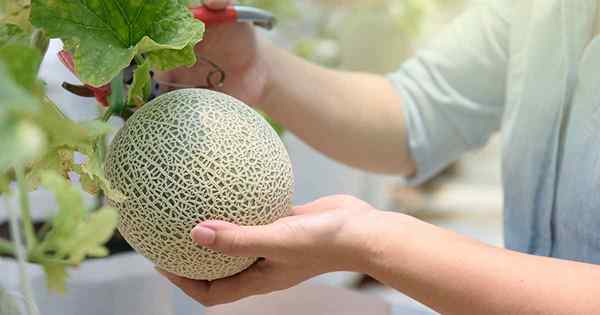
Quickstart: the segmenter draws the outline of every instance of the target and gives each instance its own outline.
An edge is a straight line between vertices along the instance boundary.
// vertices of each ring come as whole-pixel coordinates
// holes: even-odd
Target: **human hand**
[[[220,221],[208,221],[200,224],[192,230],[191,236],[196,243],[231,256],[263,257],[246,271],[232,277],[211,282],[186,279],[161,270],[158,271],[195,300],[207,306],[229,303],[250,296],[270,293],[292,287],[310,278],[324,273],[336,271],[361,271],[366,263],[365,258],[371,256],[373,236],[376,232],[372,223],[378,222],[378,211],[363,201],[347,196],[333,196],[320,199],[316,201],[293,209],[292,216],[283,218],[270,225],[251,227],[244,227]]]
[[[216,89],[220,91],[235,97],[252,106],[257,106],[264,99],[267,82],[267,64],[260,50],[269,45],[266,41],[258,38],[253,26],[248,23],[228,23],[219,25],[212,25],[206,29],[203,40],[196,47],[196,54],[213,62],[225,71],[226,75],[224,86]],[[158,72],[154,77],[160,81],[175,83],[179,85],[192,86],[205,86],[208,72],[213,68],[201,61],[191,67],[183,67],[167,72]],[[224,9],[227,5],[231,5],[236,1],[230,0],[205,0],[204,5],[215,10]]]

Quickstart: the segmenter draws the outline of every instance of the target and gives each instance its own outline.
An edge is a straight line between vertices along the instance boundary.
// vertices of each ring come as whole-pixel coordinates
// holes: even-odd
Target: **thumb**
[[[230,223],[222,221],[205,221],[194,228],[191,233],[191,237],[196,244],[221,252],[226,255],[232,256],[253,257],[267,257],[271,258],[276,255],[280,254],[286,243],[285,239],[288,233],[283,233],[284,231],[275,224],[260,226],[240,226]]]
[[[211,9],[216,10],[220,10],[224,9],[228,6],[233,4],[235,2],[232,0],[205,0],[204,3],[205,6]]]

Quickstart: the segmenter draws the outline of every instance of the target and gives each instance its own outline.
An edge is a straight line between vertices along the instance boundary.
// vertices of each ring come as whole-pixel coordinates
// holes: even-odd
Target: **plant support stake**
[[[11,198],[5,198],[5,204],[9,214],[10,233],[14,244],[16,257],[18,262],[19,274],[20,287],[26,303],[28,315],[39,315],[39,311],[35,303],[26,268],[26,253],[20,233],[18,215],[11,205],[9,199]]]

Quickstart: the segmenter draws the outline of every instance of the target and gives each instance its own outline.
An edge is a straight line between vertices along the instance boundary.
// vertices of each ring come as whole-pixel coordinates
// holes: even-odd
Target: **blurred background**
[[[385,74],[393,71],[470,4],[468,0],[300,0],[249,0],[242,3],[271,9],[279,16],[280,24],[275,31],[263,33],[279,45],[287,48],[302,57],[328,67]],[[502,227],[501,223],[502,199],[500,183],[499,140],[495,137],[484,149],[466,156],[437,177],[420,187],[412,188],[403,187],[402,179],[365,173],[334,162],[313,150],[291,134],[284,132],[282,136],[292,158],[296,180],[294,203],[299,204],[332,194],[350,194],[362,199],[383,210],[409,213],[421,219],[494,245],[502,245]],[[155,274],[149,262],[133,253],[126,251],[108,258],[87,262],[71,274],[68,293],[63,297],[46,292],[42,271],[30,265],[38,304],[43,314],[143,314],[138,311],[142,306],[145,314],[201,314],[201,307],[184,296]],[[63,81],[78,82],[55,57],[62,44],[54,40],[42,67],[41,76],[48,84],[49,96],[59,104],[66,104],[62,109],[68,116],[78,120],[94,119],[98,114],[98,109],[92,101],[64,93],[60,85]],[[426,314],[431,312],[404,296],[360,274],[348,273],[335,273],[316,278],[314,282],[333,286],[344,287],[381,297],[398,309],[407,306]],[[53,212],[54,201],[51,195],[43,190],[32,193],[34,216],[37,220],[42,220]],[[10,261],[0,258],[0,285],[17,290],[18,286],[16,266]],[[0,205],[0,223],[6,221],[4,209]],[[122,123],[114,119],[113,124],[118,127]]]

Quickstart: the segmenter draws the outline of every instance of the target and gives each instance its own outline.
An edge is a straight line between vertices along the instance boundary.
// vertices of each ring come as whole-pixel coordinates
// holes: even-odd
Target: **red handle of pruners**
[[[223,10],[211,10],[205,6],[201,6],[190,8],[191,11],[195,18],[203,22],[208,26],[223,23],[248,22],[267,29],[272,29],[276,23],[276,19],[270,12],[252,7],[237,5],[229,6]]]
[[[190,9],[194,17],[209,26],[217,24],[226,23],[232,23],[237,22],[238,17],[238,13],[235,6],[230,6],[223,10],[212,10],[204,6],[201,6]]]

